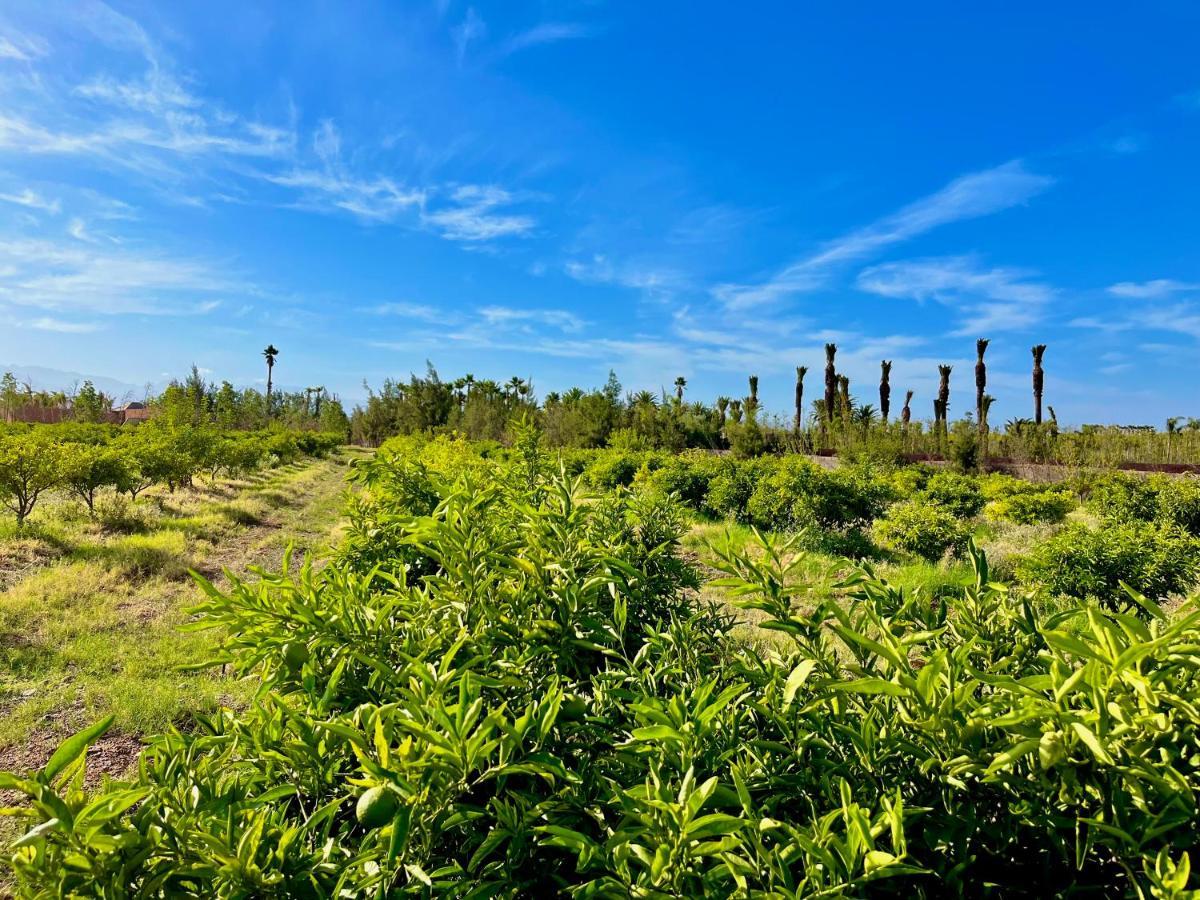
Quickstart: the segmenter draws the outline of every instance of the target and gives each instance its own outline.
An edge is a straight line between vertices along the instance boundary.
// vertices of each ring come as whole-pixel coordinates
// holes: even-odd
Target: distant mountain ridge
[[[36,390],[72,392],[89,379],[97,389],[113,397],[117,403],[134,400],[142,401],[147,393],[147,385],[137,385],[109,377],[56,369],[47,367],[0,363],[0,374],[11,372],[21,384],[28,383]],[[150,393],[158,393],[158,388],[151,384]]]

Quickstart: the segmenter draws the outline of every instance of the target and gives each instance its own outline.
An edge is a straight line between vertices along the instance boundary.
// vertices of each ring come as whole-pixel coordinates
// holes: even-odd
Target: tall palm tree
[[[911,402],[914,396],[914,391],[907,389],[904,405],[901,414],[901,421],[906,430],[911,420]]]
[[[838,375],[838,409],[844,425],[848,426],[852,409],[852,405],[849,392],[849,378],[845,375]]]
[[[473,385],[475,384],[475,379],[472,373],[466,373],[462,380],[465,387],[467,400],[469,399]]]
[[[759,379],[757,375],[749,375],[749,392],[750,390],[749,401],[754,407],[758,407],[758,389]]]
[[[975,367],[976,399],[976,413],[980,433],[984,433],[985,420],[984,399],[986,392],[986,367],[984,356],[990,341],[986,339],[978,339],[976,344],[977,354],[977,361]]]
[[[735,424],[739,424],[742,419],[742,401],[738,400],[731,400],[729,407],[729,419]]]
[[[272,380],[274,363],[280,351],[270,343],[261,353],[266,360],[268,371],[268,376],[266,384],[266,405],[269,414],[271,408],[272,390],[273,382]]]
[[[1040,344],[1032,347],[1033,363],[1032,379],[1035,404],[1034,423],[1039,426],[1042,422],[1042,407],[1044,383],[1044,372],[1042,366],[1042,360],[1048,345]]]
[[[716,401],[716,406],[719,418],[719,430],[723,433],[726,422],[727,413],[730,403],[730,399],[725,396],[719,396]]]
[[[880,409],[880,416],[885,425],[888,420],[890,409],[890,373],[892,366],[892,362],[888,360],[881,360],[881,378],[879,387]]]
[[[831,420],[836,407],[838,383],[835,362],[837,347],[835,343],[826,343],[825,348],[826,357],[825,376],[825,418]]]
[[[674,385],[676,392],[676,398],[677,402],[682,403],[684,389],[687,383],[685,377],[680,376],[675,379]]]
[[[807,372],[807,367],[799,366],[796,369],[796,380],[794,402],[795,407],[794,430],[798,435],[802,429],[803,419],[803,393],[804,389],[803,382],[805,376]]]

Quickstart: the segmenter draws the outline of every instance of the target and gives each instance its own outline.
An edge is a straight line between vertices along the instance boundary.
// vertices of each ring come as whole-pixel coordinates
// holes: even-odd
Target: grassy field
[[[22,770],[40,766],[62,738],[109,713],[115,715],[114,729],[89,753],[89,778],[123,772],[135,758],[141,738],[191,714],[243,701],[250,687],[223,676],[180,672],[179,668],[211,657],[217,634],[178,631],[200,591],[187,572],[192,568],[220,582],[225,569],[241,574],[252,567],[279,568],[287,544],[319,553],[334,540],[344,502],[346,465],[357,451],[345,450],[323,460],[308,460],[235,480],[223,479],[170,493],[155,487],[132,504],[108,497],[92,518],[78,501],[65,496],[47,498],[23,532],[6,522],[0,532],[0,768]]]

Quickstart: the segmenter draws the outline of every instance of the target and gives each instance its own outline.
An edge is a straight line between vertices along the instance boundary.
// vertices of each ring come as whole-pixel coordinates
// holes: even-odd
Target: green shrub
[[[910,500],[893,505],[883,518],[876,520],[873,527],[874,537],[881,546],[902,553],[912,554],[931,561],[941,559],[947,552],[960,553],[970,538],[970,529],[953,513],[944,508],[917,500]]]
[[[949,471],[940,471],[930,477],[923,490],[918,493],[917,498],[936,504],[960,518],[972,518],[982,510],[985,502],[977,480],[970,476]]]
[[[1157,492],[1152,482],[1143,477],[1113,472],[1098,478],[1091,485],[1088,505],[1102,516],[1124,521],[1149,521],[1155,518],[1158,509]]]
[[[1017,567],[1018,575],[1024,582],[1040,585],[1052,594],[1084,600],[1089,599],[1112,609],[1122,609],[1130,605],[1129,597],[1121,586],[1122,581],[1154,601],[1184,591],[1194,585],[1200,565],[1200,542],[1175,526],[1135,522],[1112,521],[1094,530],[1081,525],[1068,527],[1035,548]]]
[[[1157,518],[1162,521],[1179,526],[1192,535],[1200,537],[1200,477],[1190,476],[1175,478],[1160,476],[1153,480],[1157,493]]]
[[[1007,521],[1019,524],[1030,524],[1045,523],[1054,524],[1062,522],[1077,505],[1074,495],[1065,490],[1046,490],[1042,491],[1012,494],[1006,498],[991,501],[986,508],[986,514],[989,519],[996,521]]]
[[[702,511],[715,517],[727,517],[744,524],[749,521],[748,504],[757,484],[773,468],[774,460],[763,458],[752,460],[737,460],[726,457],[721,460],[709,483],[709,488]]]
[[[640,471],[639,476],[644,472],[645,481],[653,488],[676,496],[689,508],[697,510],[703,509],[711,481],[720,470],[720,462],[716,457],[699,452],[667,457],[660,467],[652,471],[648,467]]]

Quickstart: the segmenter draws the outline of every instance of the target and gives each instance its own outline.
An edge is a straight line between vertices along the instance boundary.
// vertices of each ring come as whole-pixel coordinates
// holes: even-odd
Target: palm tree
[[[1039,426],[1042,422],[1042,408],[1044,381],[1044,372],[1042,368],[1042,360],[1048,345],[1040,344],[1032,347],[1033,363],[1032,379],[1035,404],[1034,423]]]
[[[725,396],[719,396],[716,401],[716,406],[719,417],[719,430],[723,433],[725,426],[727,413],[730,403],[730,399]]]
[[[729,407],[729,419],[735,424],[739,424],[742,419],[742,402],[739,400],[731,400]]]
[[[825,378],[825,418],[831,420],[836,407],[838,383],[835,362],[837,347],[835,343],[826,343],[825,348],[826,355]]]
[[[475,383],[475,379],[472,373],[467,373],[462,380],[466,390],[466,397],[469,399],[472,387]]]
[[[945,427],[947,417],[950,392],[950,385],[949,380],[952,369],[952,365],[939,365],[939,384],[938,399],[940,407],[940,414],[943,427]]]
[[[687,383],[685,377],[680,376],[675,379],[674,385],[676,392],[676,398],[677,402],[682,403],[684,389]]]
[[[879,387],[880,409],[880,416],[885,425],[888,420],[890,409],[890,373],[892,366],[892,362],[887,360],[881,360],[881,379]]]
[[[849,378],[845,375],[838,375],[838,408],[844,425],[849,426],[852,405],[849,393]]]
[[[653,393],[647,390],[641,390],[634,394],[630,399],[630,405],[636,407],[657,407],[657,401]]]
[[[266,360],[268,369],[268,376],[266,384],[266,404],[269,415],[271,408],[273,367],[280,351],[271,344],[270,344],[261,352]]]
[[[986,339],[978,339],[976,344],[977,352],[977,361],[975,367],[976,399],[976,411],[980,434],[984,432],[986,417],[984,407],[984,399],[986,392],[986,366],[984,356],[990,341]]]
[[[803,381],[807,371],[807,367],[799,366],[796,369],[796,375],[795,396],[794,400],[795,408],[794,430],[798,435],[802,429],[803,417]]]
[[[914,391],[907,389],[906,394],[905,403],[902,409],[901,416],[901,422],[906,430],[910,423],[911,419],[911,402],[914,396]]]
[[[757,408],[758,404],[758,389],[759,379],[757,375],[749,375],[749,387],[750,393],[749,398],[750,404]]]

